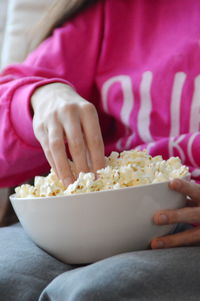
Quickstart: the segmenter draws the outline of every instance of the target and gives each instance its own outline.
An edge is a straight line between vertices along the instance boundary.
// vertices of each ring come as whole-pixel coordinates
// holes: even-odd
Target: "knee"
[[[62,283],[62,285],[59,284],[60,280],[58,276],[50,285],[45,288],[40,297],[39,301],[55,301],[59,300],[78,301],[103,301],[101,300],[108,301],[116,301],[119,299],[112,299],[114,298],[108,296],[107,290],[104,289],[106,288],[100,287],[96,284],[92,284],[86,283],[82,280],[81,283],[75,283],[72,285],[68,285],[70,284],[66,282],[68,281]]]

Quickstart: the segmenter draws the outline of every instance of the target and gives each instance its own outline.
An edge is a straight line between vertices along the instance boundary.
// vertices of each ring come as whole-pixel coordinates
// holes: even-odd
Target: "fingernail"
[[[69,176],[67,179],[66,177],[63,181],[64,186],[66,187],[70,186],[68,185],[72,183],[72,180]]]
[[[156,248],[164,248],[164,242],[159,240],[157,240],[156,243]]]
[[[168,222],[168,217],[166,215],[162,214],[160,214],[159,217],[159,224],[167,224]]]

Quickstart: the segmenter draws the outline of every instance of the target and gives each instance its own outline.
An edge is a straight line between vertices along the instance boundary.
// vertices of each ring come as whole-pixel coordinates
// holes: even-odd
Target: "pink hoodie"
[[[99,115],[107,154],[114,150],[120,151],[137,147],[141,149],[146,148],[153,155],[161,154],[165,158],[179,155],[183,163],[189,166],[195,180],[200,179],[200,77],[200,0],[178,0],[168,1],[156,0],[108,0],[99,2],[84,11],[61,28],[55,30],[53,35],[41,44],[27,59],[24,63],[10,66],[1,73],[0,80],[0,187],[17,185],[30,178],[48,171],[49,167],[42,150],[34,135],[32,125],[32,116],[30,106],[30,98],[33,92],[38,87],[53,82],[60,82],[73,85],[79,94],[96,105]]]

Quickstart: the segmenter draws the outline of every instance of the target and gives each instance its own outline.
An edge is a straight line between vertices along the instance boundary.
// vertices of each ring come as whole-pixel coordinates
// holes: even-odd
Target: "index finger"
[[[99,122],[98,116],[95,108],[92,104],[88,103],[87,105],[86,103],[82,109],[81,120],[83,129],[87,145],[90,155],[92,163],[93,170],[94,172],[104,167],[105,166],[104,149],[104,145],[100,127]]]
[[[200,185],[193,182],[191,182],[181,179],[175,179],[171,181],[169,185],[170,188],[179,192],[190,197],[191,199],[191,201],[200,202]]]

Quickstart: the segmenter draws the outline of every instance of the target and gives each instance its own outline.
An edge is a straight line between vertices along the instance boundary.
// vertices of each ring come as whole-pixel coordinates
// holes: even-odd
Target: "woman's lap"
[[[0,228],[0,296],[0,300],[5,301],[34,301],[38,300],[39,296],[48,283],[58,275],[72,268],[72,267],[64,264],[54,258],[36,246],[27,236],[24,232],[19,223],[8,227]]]
[[[180,248],[161,250],[150,250],[127,253],[116,256],[103,260],[91,265],[73,270],[62,274],[50,283],[41,296],[40,301],[56,301],[60,300],[65,301],[131,301],[135,300],[140,301],[194,301],[199,300],[200,292],[200,247],[189,247],[187,248]]]
[[[1,300],[8,301],[37,301],[41,293],[40,301],[105,301],[117,301],[136,300],[141,301],[145,300],[152,301],[157,300],[166,301],[170,300],[175,301],[194,301],[198,300],[200,293],[200,247],[192,247],[161,250],[150,250],[127,253],[112,257],[87,266],[76,268],[64,264],[49,255],[39,248],[28,238],[19,224],[12,226],[0,229],[0,239],[1,243],[0,254],[0,267],[1,271],[0,280],[0,292]]]

